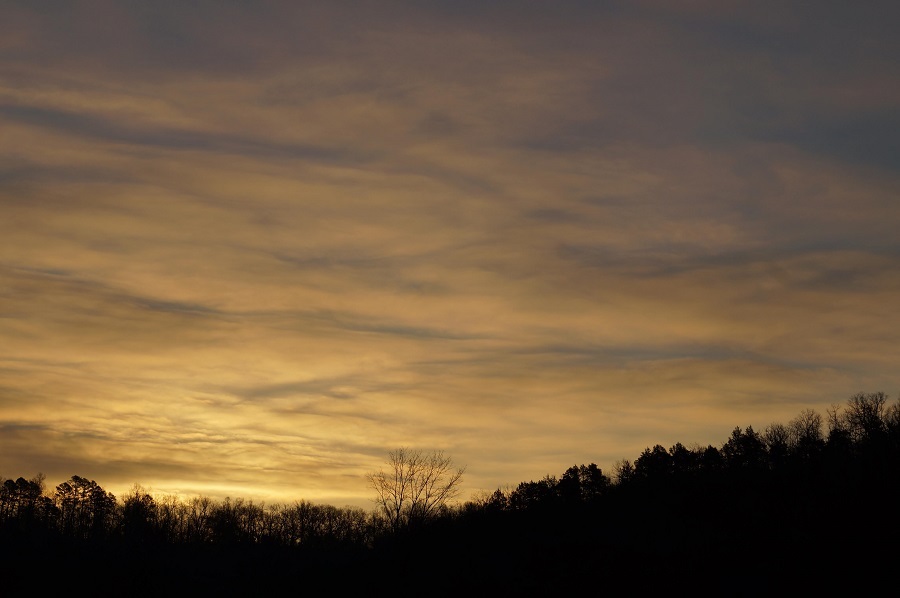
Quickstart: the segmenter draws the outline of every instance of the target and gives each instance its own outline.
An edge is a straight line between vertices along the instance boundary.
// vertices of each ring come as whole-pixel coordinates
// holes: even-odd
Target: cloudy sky
[[[472,2],[26,1],[0,1],[0,476],[45,474],[52,486],[77,473],[118,494],[137,482],[158,492],[371,506],[364,476],[398,446],[443,450],[467,470],[463,497],[595,461],[604,470],[654,444],[722,444],[736,425],[761,429],[809,407],[821,411],[859,391],[900,391],[900,46],[898,2],[640,1]]]

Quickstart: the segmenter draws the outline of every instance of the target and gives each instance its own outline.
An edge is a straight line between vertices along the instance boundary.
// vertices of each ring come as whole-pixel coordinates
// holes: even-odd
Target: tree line
[[[23,561],[57,555],[61,563],[79,563],[78,570],[115,562],[130,580],[138,572],[151,582],[195,580],[197,590],[223,583],[234,589],[245,583],[256,591],[264,580],[327,577],[369,595],[381,594],[371,576],[400,562],[410,591],[450,568],[458,573],[443,587],[447,593],[482,587],[554,592],[574,581],[573,570],[631,577],[632,584],[706,583],[709,592],[751,573],[758,580],[803,579],[829,572],[831,588],[842,579],[859,587],[848,571],[893,566],[900,532],[900,403],[880,392],[858,394],[820,414],[807,408],[787,423],[773,423],[761,431],[736,427],[721,446],[649,446],[633,460],[621,460],[606,474],[595,463],[573,465],[561,473],[454,502],[464,471],[441,452],[428,453],[406,448],[391,452],[384,468],[367,476],[377,506],[372,510],[302,502],[268,505],[242,499],[155,497],[138,485],[118,499],[91,479],[75,476],[49,490],[44,477],[0,479],[0,545]],[[407,595],[402,588],[393,588],[392,595]]]
[[[199,496],[184,500],[174,496],[155,497],[137,484],[119,500],[94,481],[76,475],[46,493],[43,474],[30,479],[3,480],[0,490],[0,528],[6,536],[28,533],[74,540],[169,544],[259,544],[289,546],[344,543],[368,545],[385,523],[364,509],[317,504],[302,500],[291,504],[262,504],[240,498],[217,501],[205,496]]]

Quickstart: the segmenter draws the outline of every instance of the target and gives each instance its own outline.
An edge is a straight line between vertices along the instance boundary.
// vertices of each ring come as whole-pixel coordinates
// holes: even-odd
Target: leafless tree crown
[[[375,492],[375,503],[388,519],[392,526],[426,519],[436,513],[458,494],[461,480],[465,468],[454,468],[450,457],[445,456],[441,450],[429,453],[405,448],[400,448],[390,452],[385,468],[367,475],[367,480]]]

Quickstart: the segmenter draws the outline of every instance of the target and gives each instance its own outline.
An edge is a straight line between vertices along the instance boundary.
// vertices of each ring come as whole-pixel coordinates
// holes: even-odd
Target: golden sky
[[[466,469],[463,497],[595,461],[604,470],[654,444],[722,444],[736,425],[761,429],[809,407],[821,411],[857,392],[900,391],[900,72],[897,3],[672,2],[484,2],[22,1],[0,3],[0,476],[45,474],[53,485],[73,475],[90,477],[118,495],[137,481],[157,492],[371,506],[364,477],[396,447],[443,450]]]

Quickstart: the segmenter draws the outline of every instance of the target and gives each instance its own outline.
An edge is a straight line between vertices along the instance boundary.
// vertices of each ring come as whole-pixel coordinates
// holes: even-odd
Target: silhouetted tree
[[[186,540],[193,543],[202,543],[212,541],[212,528],[211,523],[214,505],[211,499],[205,496],[199,496],[191,499],[186,506],[184,530],[184,535]]]
[[[58,485],[55,490],[55,503],[60,512],[61,524],[64,532],[74,537],[86,537],[90,535],[99,535],[107,531],[107,523],[115,511],[116,500],[114,495],[107,492],[94,481],[75,475],[69,480]]]
[[[581,485],[581,491],[582,499],[588,502],[594,501],[606,494],[611,484],[610,480],[594,462],[587,465],[580,465],[578,469],[578,474]]]
[[[789,435],[788,441],[791,452],[802,460],[807,461],[819,454],[824,446],[824,440],[822,431],[823,423],[821,415],[812,409],[805,409],[787,424]]]
[[[581,502],[582,498],[582,490],[578,467],[573,465],[563,473],[557,484],[557,492],[559,496],[564,502],[571,503]]]
[[[823,420],[820,414],[811,409],[805,409],[788,423],[787,427],[789,432],[789,443],[795,447],[799,445],[806,444],[814,445],[819,443],[823,440],[822,431]]]
[[[680,476],[692,475],[700,470],[700,454],[685,447],[682,443],[678,442],[668,450],[671,460],[671,469],[674,474]]]
[[[43,496],[44,488],[44,476],[40,473],[28,481],[22,477],[15,480],[3,480],[0,486],[0,522],[14,521],[17,527],[30,527],[35,521],[45,519],[51,515],[52,509],[52,503],[47,497]]]
[[[703,449],[699,459],[701,470],[706,473],[709,473],[722,470],[724,466],[724,459],[719,449],[709,444],[705,449]]]
[[[616,485],[625,485],[632,481],[634,477],[634,467],[630,460],[626,459],[623,459],[616,462],[613,467],[613,478]]]
[[[827,445],[831,454],[842,453],[849,453],[852,442],[851,436],[845,420],[841,405],[836,404],[832,404],[827,411],[828,432],[827,437]]]
[[[366,478],[376,494],[374,501],[394,529],[405,523],[420,522],[431,517],[457,495],[465,468],[454,468],[451,459],[439,451],[426,454],[420,451],[402,448],[389,452],[387,468],[368,474]]]
[[[791,443],[791,432],[786,425],[779,423],[774,423],[766,427],[762,435],[762,439],[770,455],[776,454],[782,456],[786,456],[789,451]]]
[[[161,540],[172,544],[184,542],[188,539],[187,524],[187,505],[175,496],[170,495],[162,497],[155,501],[156,511],[156,527],[161,537]]]
[[[859,393],[851,397],[848,402],[846,411],[844,413],[844,421],[853,441],[858,442],[876,441],[881,439],[886,430],[884,418],[887,399],[886,393],[881,392],[867,394]]]
[[[494,516],[509,509],[509,502],[508,495],[499,488],[492,492],[480,491],[475,494],[467,501],[462,506],[461,512],[465,515],[483,515]]]
[[[752,426],[748,426],[742,433],[740,426],[734,429],[730,438],[722,447],[722,453],[729,468],[736,469],[749,468],[756,469],[765,467],[767,460],[765,444],[758,434],[753,430]]]
[[[884,418],[889,449],[895,454],[900,454],[900,397],[897,402],[889,406],[885,411]]]
[[[657,444],[651,449],[647,447],[634,462],[634,478],[641,480],[652,480],[657,481],[662,480],[669,476],[672,472],[672,458],[668,451],[661,445]]]
[[[121,524],[123,534],[129,541],[138,542],[147,542],[156,531],[156,518],[157,512],[155,499],[138,484],[134,484],[130,492],[123,499]]]
[[[494,512],[504,510],[508,508],[508,497],[498,488],[486,498],[483,504],[486,510]]]
[[[526,510],[541,507],[545,508],[553,504],[558,496],[557,490],[558,482],[554,476],[549,475],[538,481],[521,482],[517,487],[509,496],[509,507],[514,510]]]

